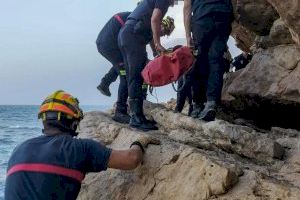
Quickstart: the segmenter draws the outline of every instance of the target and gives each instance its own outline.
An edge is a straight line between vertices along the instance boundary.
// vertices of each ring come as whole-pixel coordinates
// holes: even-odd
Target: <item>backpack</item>
[[[195,58],[190,48],[186,47],[177,47],[172,53],[164,54],[160,56],[149,62],[143,70],[142,75],[144,82],[151,86],[163,86],[171,83],[178,80],[181,76],[191,68],[195,60]]]

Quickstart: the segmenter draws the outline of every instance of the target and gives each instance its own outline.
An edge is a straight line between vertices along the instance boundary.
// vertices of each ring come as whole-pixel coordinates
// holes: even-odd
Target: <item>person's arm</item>
[[[143,157],[143,153],[140,147],[138,146],[132,146],[130,149],[126,150],[112,150],[109,160],[108,164],[108,168],[112,168],[124,170],[128,170],[135,169],[141,162]]]
[[[153,40],[152,40],[149,45],[150,45],[151,49],[153,53],[153,57],[155,57],[159,54],[158,53],[155,48],[155,46]]]
[[[184,0],[183,13],[184,19],[185,35],[186,33],[187,46],[190,47],[192,46],[191,28],[191,0]]]
[[[158,144],[161,142],[160,141],[152,137],[148,136],[141,136],[139,139],[131,144],[131,148],[127,150],[112,150],[108,162],[108,168],[113,168],[117,169],[128,170],[135,169],[142,161],[145,148],[147,148],[148,144]]]
[[[161,21],[163,16],[162,15],[162,11],[160,9],[156,8],[153,11],[151,19],[151,25],[153,36],[153,42],[156,50],[161,53],[165,51],[165,49],[161,44],[160,40],[161,26]]]

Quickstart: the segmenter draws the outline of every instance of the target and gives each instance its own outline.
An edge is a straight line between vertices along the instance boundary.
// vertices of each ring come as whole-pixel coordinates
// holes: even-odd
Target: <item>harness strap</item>
[[[122,27],[126,24],[125,23],[120,16],[116,14],[115,16],[114,14],[114,18],[120,23]]]
[[[7,177],[17,172],[25,171],[29,172],[46,173],[54,174],[68,177],[76,180],[81,183],[85,176],[85,174],[77,170],[66,168],[64,167],[47,164],[35,163],[31,163],[29,164],[18,164],[9,169],[9,170],[7,173]]]
[[[178,86],[176,90],[175,83],[178,81],[172,82],[172,87],[175,92],[181,92],[184,88],[186,84],[186,74],[185,74],[181,77],[183,77],[183,83],[181,87],[179,89]]]

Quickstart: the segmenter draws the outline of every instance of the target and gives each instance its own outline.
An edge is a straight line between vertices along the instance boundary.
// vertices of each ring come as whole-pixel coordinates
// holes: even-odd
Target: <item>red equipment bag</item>
[[[156,58],[148,63],[142,72],[142,76],[144,80],[144,82],[152,86],[163,86],[178,80],[183,74],[191,68],[193,64],[195,59],[193,54],[190,48],[186,47],[180,47],[173,52],[168,54],[164,54]]]

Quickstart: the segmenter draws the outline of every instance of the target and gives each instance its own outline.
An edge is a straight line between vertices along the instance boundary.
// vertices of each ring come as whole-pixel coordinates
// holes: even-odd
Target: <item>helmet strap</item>
[[[66,132],[72,136],[77,136],[78,134],[76,131],[79,124],[80,120],[74,119],[70,119],[65,116],[64,113],[58,112],[52,112],[50,113],[46,113],[46,119],[42,121],[44,121],[49,125],[58,129],[63,132]]]

